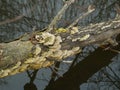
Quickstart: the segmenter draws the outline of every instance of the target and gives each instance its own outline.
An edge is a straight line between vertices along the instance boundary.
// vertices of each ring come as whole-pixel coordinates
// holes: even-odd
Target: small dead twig
[[[67,0],[65,4],[55,17],[54,17],[52,21],[49,25],[47,31],[49,31],[50,32],[56,25],[58,21],[59,21],[66,10],[72,3],[74,3],[75,0],[69,0],[68,2]]]
[[[84,18],[96,9],[91,5],[88,7],[88,11],[78,18],[70,25],[65,29],[69,29],[77,24],[80,20]]]
[[[120,52],[119,50],[116,50],[109,47],[106,49],[107,48],[103,46],[99,46],[102,48],[106,50],[111,50],[109,51],[115,52],[119,54]]]
[[[74,61],[68,60],[70,61],[66,60],[68,61],[64,60],[61,62],[65,63],[70,64]]]
[[[15,18],[5,20],[1,22],[0,21],[0,25],[3,25],[9,23],[14,22],[23,18],[25,16],[23,15],[18,15],[20,16],[16,16]]]
[[[11,19],[8,19],[0,22],[0,26],[6,24],[14,22],[19,20],[23,18],[24,18],[25,14],[21,14]],[[29,13],[34,11],[35,7],[35,5],[27,12]]]

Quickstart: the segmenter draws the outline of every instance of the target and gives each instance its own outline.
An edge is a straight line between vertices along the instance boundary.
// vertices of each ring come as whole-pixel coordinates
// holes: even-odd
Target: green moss
[[[55,30],[57,34],[58,33],[63,33],[67,32],[67,30],[63,28],[59,28]]]
[[[28,54],[29,59],[30,58],[34,56],[31,52],[30,54]]]

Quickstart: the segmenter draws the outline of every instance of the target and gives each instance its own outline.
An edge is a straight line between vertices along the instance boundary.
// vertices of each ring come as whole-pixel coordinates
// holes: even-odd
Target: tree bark
[[[72,27],[68,29],[60,28],[56,29],[56,28],[50,32],[46,30],[47,31],[39,32],[41,31],[34,32],[30,34],[26,34],[22,36],[16,40],[11,42],[5,43],[0,43],[0,76],[1,78],[9,75],[13,75],[30,69],[37,69],[50,66],[56,61],[60,61],[66,58],[67,57],[74,55],[80,52],[81,52],[82,48],[86,46],[86,45],[95,44],[101,45],[104,44],[111,43],[116,45],[116,42],[113,42],[113,39],[110,38],[115,38],[112,36],[115,36],[120,33],[120,15],[113,20],[110,20],[108,21],[90,25],[85,27],[75,26],[77,27]]]

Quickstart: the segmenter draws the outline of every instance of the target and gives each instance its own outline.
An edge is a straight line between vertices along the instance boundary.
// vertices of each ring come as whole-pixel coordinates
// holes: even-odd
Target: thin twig
[[[23,15],[18,15],[20,16],[16,16],[15,18],[5,20],[1,22],[0,21],[0,25],[4,25],[5,24],[14,22],[23,18],[25,16]]]
[[[69,69],[69,71],[72,67],[73,69],[73,65],[74,66],[76,61],[78,60],[80,53],[79,53],[77,54],[76,55],[76,56],[73,61]]]
[[[120,80],[119,76],[118,76],[110,66],[107,66],[112,72],[115,76],[117,79],[115,80]],[[120,81],[119,82],[120,84]]]
[[[73,3],[74,3],[75,0],[69,0],[68,2],[67,0],[65,4],[62,8],[54,18],[50,24],[49,25],[47,31],[49,31],[49,32],[55,27],[57,23],[61,18],[68,7]]]
[[[11,19],[8,19],[0,22],[0,25],[2,25],[14,22],[19,20],[23,18],[24,16],[25,18],[25,14],[21,14]],[[32,10],[31,8],[28,12],[29,15],[29,13],[34,11],[36,5],[35,4],[32,8]]]
[[[111,50],[109,51],[115,52],[119,54],[120,52],[119,50],[113,49],[109,47],[106,49],[106,47],[101,45],[100,47],[106,50]]]
[[[61,62],[70,64],[74,61],[69,60],[65,61],[67,60],[64,60]]]
[[[65,29],[69,29],[77,24],[80,20],[84,18],[96,9],[94,8],[90,5],[88,8],[88,11],[78,18],[70,25]]]
[[[120,89],[120,87],[114,82],[113,81],[111,75],[109,75],[105,72],[103,72],[104,76],[105,74],[106,76],[110,81],[111,79],[111,83],[116,86],[116,88]]]

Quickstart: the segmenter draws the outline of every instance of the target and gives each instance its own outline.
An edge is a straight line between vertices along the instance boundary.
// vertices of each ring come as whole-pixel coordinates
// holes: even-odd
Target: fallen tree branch
[[[119,32],[120,34],[120,17],[117,17],[113,20],[108,20],[110,21],[94,24],[92,24],[86,27],[72,27],[72,28],[68,30],[63,28],[60,28],[51,32],[52,33],[46,31],[44,32],[35,32],[32,34],[28,34],[23,36],[17,40],[12,42],[6,43],[0,43],[0,76],[1,78],[9,75],[13,75],[30,69],[37,69],[50,66],[56,61],[61,61],[67,57],[74,55],[80,52],[81,52],[82,47],[85,47],[86,45],[93,44],[105,44],[111,41],[108,41],[111,37],[117,35]]]

